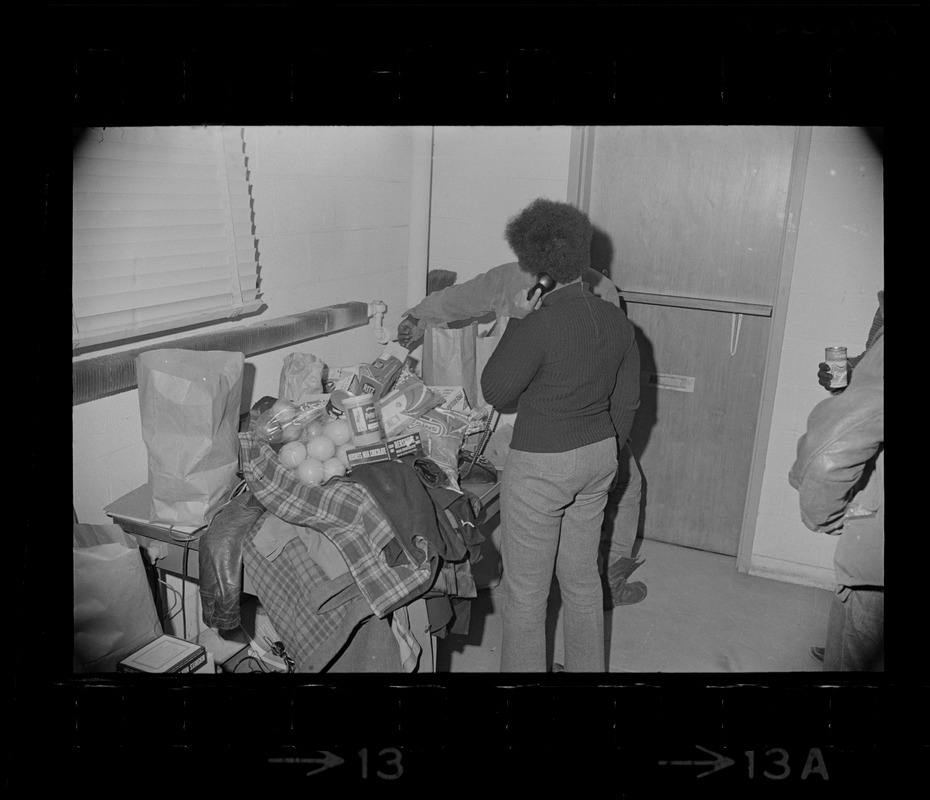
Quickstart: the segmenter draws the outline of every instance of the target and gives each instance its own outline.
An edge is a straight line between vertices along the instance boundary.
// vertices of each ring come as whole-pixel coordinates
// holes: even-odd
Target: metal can
[[[848,374],[847,351],[847,347],[827,347],[825,350],[825,361],[829,367],[831,372],[830,389],[837,389],[846,387],[848,384]]]
[[[336,389],[332,392],[326,406],[327,413],[331,418],[339,420],[345,419],[345,411],[343,407],[343,402],[352,395],[346,391]]]
[[[361,395],[348,397],[343,402],[344,411],[351,427],[353,444],[358,447],[376,444],[382,440],[382,430],[374,395],[366,393]]]

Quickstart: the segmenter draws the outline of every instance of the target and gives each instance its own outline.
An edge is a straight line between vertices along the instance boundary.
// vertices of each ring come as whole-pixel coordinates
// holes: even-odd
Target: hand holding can
[[[827,347],[825,350],[825,362],[830,371],[830,377],[829,384],[826,388],[832,391],[845,388],[848,384],[847,347]]]

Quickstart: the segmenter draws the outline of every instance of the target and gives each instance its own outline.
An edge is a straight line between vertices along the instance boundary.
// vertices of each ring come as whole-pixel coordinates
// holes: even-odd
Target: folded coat
[[[310,486],[300,482],[292,471],[280,463],[269,445],[250,432],[239,433],[244,477],[257,500],[267,509],[285,521],[314,528],[326,535],[341,552],[365,599],[379,618],[421,596],[435,580],[436,562],[428,558],[418,565],[390,563],[385,554],[386,547],[397,544],[395,531],[382,510],[365,487],[357,482],[335,477],[322,486]]]

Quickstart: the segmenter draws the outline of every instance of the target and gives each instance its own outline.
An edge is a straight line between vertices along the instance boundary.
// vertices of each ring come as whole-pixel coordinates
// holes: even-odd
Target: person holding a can
[[[855,367],[864,356],[865,352],[857,356],[845,358],[845,366],[838,371],[834,367],[830,360],[831,356],[836,356],[838,350],[845,357],[846,347],[838,348],[831,347],[826,349],[826,360],[818,365],[818,383],[833,394],[842,392],[848,384]],[[884,293],[882,289],[878,294],[879,306],[875,313],[866,343],[866,352],[871,346],[879,330],[883,327],[884,320],[883,297]]]
[[[827,348],[825,354],[827,360],[820,363],[817,375],[819,384],[832,394],[837,395],[843,392],[849,384],[854,369],[874,343],[879,332],[883,330],[884,318],[884,291],[880,290],[877,295],[879,304],[873,318],[866,342],[866,350],[858,356],[847,357],[840,371],[840,380],[838,381],[832,364],[828,359],[838,351],[846,352],[846,348]],[[809,650],[810,656],[819,663],[824,663],[826,650],[826,646],[812,646]]]
[[[882,671],[884,667],[883,627],[884,591],[884,472],[883,383],[884,350],[883,327],[877,329],[866,352],[857,361],[855,378],[844,391],[819,403],[809,415],[805,434],[799,440],[796,460],[788,475],[790,485],[798,490],[802,522],[813,531],[839,536],[834,556],[836,587],[829,615],[826,643],[821,657],[826,671]]]
[[[565,670],[605,672],[603,598],[598,566],[598,550],[607,496],[616,477],[618,442],[626,442],[630,423],[628,394],[639,375],[628,374],[635,338],[632,325],[618,306],[600,299],[586,289],[581,276],[589,264],[593,228],[586,214],[567,203],[538,198],[508,222],[505,234],[522,270],[531,275],[547,273],[555,283],[547,294],[535,287],[513,299],[525,314],[510,320],[480,379],[484,398],[501,412],[517,411],[510,448],[503,473],[501,495],[503,589],[501,670],[507,672],[541,672],[546,670],[546,615],[553,574],[558,578],[564,610]]]

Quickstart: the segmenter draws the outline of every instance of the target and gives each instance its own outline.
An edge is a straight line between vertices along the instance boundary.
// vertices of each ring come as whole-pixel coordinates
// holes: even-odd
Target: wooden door
[[[784,127],[597,127],[588,141],[589,188],[586,205],[598,233],[594,252],[596,268],[605,269],[621,291],[629,317],[636,328],[642,356],[641,404],[631,438],[644,474],[643,537],[730,555],[737,555],[752,461],[771,323],[782,261],[796,129]]]

